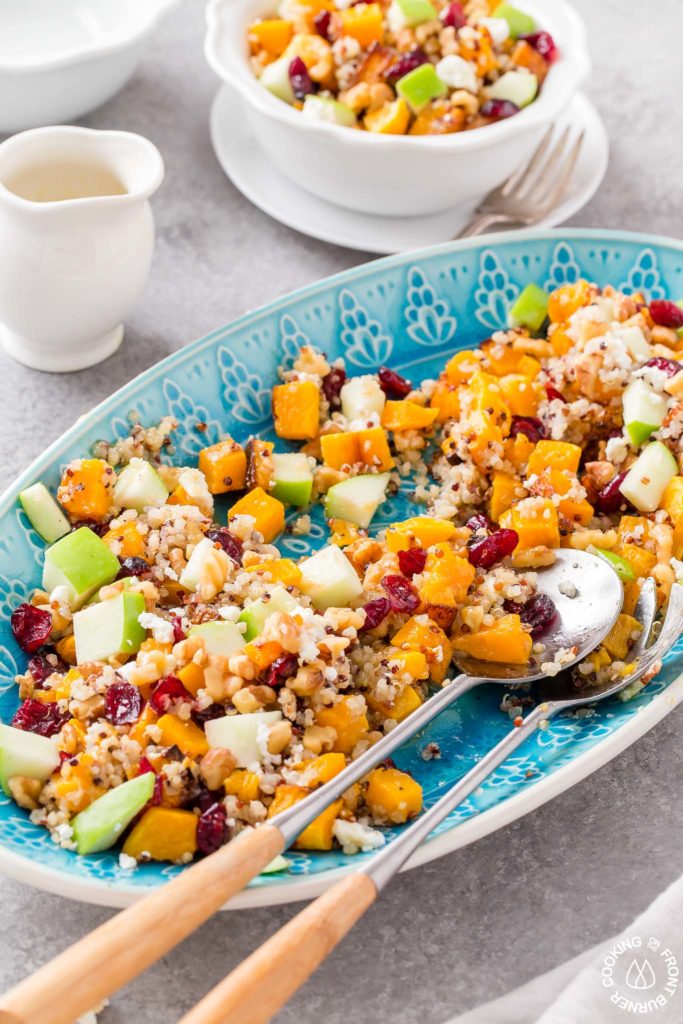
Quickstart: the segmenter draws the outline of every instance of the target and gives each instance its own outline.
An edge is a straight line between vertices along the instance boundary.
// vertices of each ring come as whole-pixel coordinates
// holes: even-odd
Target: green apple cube
[[[0,786],[6,795],[10,797],[9,780],[15,776],[21,776],[41,781],[45,781],[60,764],[60,757],[56,738],[42,736],[6,725],[0,724]]]
[[[281,855],[277,855],[270,863],[263,868],[260,874],[271,874],[286,870],[289,866],[291,862]]]
[[[362,375],[351,379],[341,387],[340,398],[343,415],[350,421],[361,420],[367,420],[375,414],[379,417],[383,412],[386,401],[386,397],[380,386],[378,378],[370,375]]]
[[[191,636],[195,635],[204,638],[205,648],[208,654],[229,657],[236,653],[244,647],[246,642],[243,634],[236,623],[227,621],[212,621],[191,627],[187,634]]]
[[[647,341],[640,327],[635,326],[626,326],[615,329],[610,332],[621,340],[629,352],[635,359],[644,361],[650,358],[651,352],[651,347]]]
[[[179,578],[179,583],[187,589],[194,592],[200,587],[206,563],[214,558],[216,550],[213,542],[208,538],[203,538],[194,548],[190,557]]]
[[[596,547],[592,549],[597,555],[610,564],[617,573],[622,581],[626,583],[634,581],[636,577],[633,569],[629,562],[620,555],[610,550]]]
[[[237,621],[246,624],[245,640],[249,642],[261,634],[270,615],[277,612],[290,613],[299,607],[298,602],[282,585],[277,585],[269,590],[269,599],[260,598],[245,607]]]
[[[272,459],[274,469],[273,476],[273,485],[270,493],[276,498],[282,502],[298,506],[304,506],[310,504],[313,484],[313,474],[307,455],[300,453],[273,454]]]
[[[39,482],[22,491],[19,495],[19,500],[31,524],[42,539],[51,544],[70,532],[72,526],[43,482]]]
[[[627,386],[622,396],[624,425],[631,441],[635,446],[639,446],[649,439],[652,433],[662,425],[667,411],[667,399],[655,391],[643,380],[637,379]]]
[[[548,302],[548,296],[544,290],[535,284],[531,283],[524,288],[509,311],[509,320],[511,327],[524,327],[534,332],[539,330],[546,319]]]
[[[303,114],[315,120],[344,127],[354,127],[357,121],[356,116],[352,109],[345,104],[331,98],[316,96],[311,94],[305,98],[302,110]]]
[[[536,32],[536,23],[533,17],[510,4],[503,2],[496,7],[492,14],[493,18],[502,18],[508,23],[510,35],[515,39],[522,35],[528,35]]]
[[[407,28],[411,28],[426,22],[435,20],[438,16],[435,8],[429,0],[393,0],[388,9],[387,20],[390,30],[395,34]]]
[[[146,507],[158,507],[164,505],[169,495],[169,491],[156,470],[149,462],[140,458],[133,458],[130,462],[120,473],[114,488],[113,499],[115,504],[126,509],[133,509],[141,513]]]
[[[321,612],[330,607],[345,607],[362,593],[362,586],[354,567],[338,546],[329,544],[299,564],[302,575],[302,589],[311,599],[313,606]]]
[[[439,78],[433,65],[428,62],[414,69],[400,79],[396,86],[396,91],[406,102],[412,111],[417,114],[427,106],[430,101],[446,94],[448,90],[444,82]]]
[[[532,73],[526,70],[506,71],[489,89],[489,97],[496,99],[507,100],[513,103],[519,108],[525,107],[534,100],[538,92],[538,78]]]
[[[328,519],[343,519],[364,529],[368,527],[377,509],[384,499],[389,480],[389,474],[366,474],[344,480],[328,489],[325,499],[325,514]]]
[[[121,784],[110,790],[77,815],[72,821],[73,837],[79,855],[87,855],[108,849],[116,843],[135,816],[142,810],[152,797],[155,783],[155,773],[150,771]]]
[[[136,654],[146,637],[146,629],[140,625],[139,618],[147,609],[142,594],[125,591],[116,597],[98,603],[85,608],[74,615],[73,620],[77,664],[105,660],[112,656]]]
[[[265,746],[263,739],[267,734],[266,730],[282,719],[282,711],[255,712],[247,714],[235,714],[211,720],[205,723],[205,734],[210,747],[228,749],[237,760],[238,767],[249,768],[264,761]]]
[[[296,101],[289,74],[290,57],[282,57],[263,68],[259,81],[268,91],[281,100],[292,105]]]
[[[46,551],[42,579],[43,590],[51,592],[58,586],[66,586],[70,607],[74,610],[82,606],[95,591],[114,580],[120,570],[120,563],[108,546],[88,527],[81,527],[60,539]]]
[[[676,460],[668,448],[661,441],[653,441],[645,448],[631,467],[619,487],[622,494],[641,512],[651,512],[657,509],[669,483],[678,472],[678,466]]]

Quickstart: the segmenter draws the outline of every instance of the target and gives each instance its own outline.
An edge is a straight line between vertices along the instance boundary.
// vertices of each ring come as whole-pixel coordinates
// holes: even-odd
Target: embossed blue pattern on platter
[[[15,501],[18,490],[41,478],[54,490],[64,463],[82,454],[99,438],[115,439],[126,433],[130,409],[148,424],[170,413],[180,421],[173,461],[186,462],[226,432],[243,442],[254,432],[271,438],[270,391],[280,362],[291,362],[302,344],[315,343],[331,358],[345,357],[350,374],[373,371],[385,363],[416,380],[436,375],[451,351],[475,344],[505,324],[508,309],[522,288],[532,280],[549,289],[583,277],[655,298],[683,296],[683,246],[619,233],[567,231],[461,243],[375,262],[300,291],[207,336],[154,367],[106,401],[53,445],[4,496],[0,509],[0,720],[9,722],[18,702],[12,676],[26,664],[9,631],[9,613],[39,581],[43,545]],[[609,702],[585,717],[560,717],[533,737],[436,830],[440,834],[524,791],[586,753],[630,721],[677,677],[683,664],[683,643],[668,657],[660,677],[630,703]],[[506,732],[510,721],[499,711],[500,689],[482,687],[467,696],[395,755],[398,766],[410,768],[423,785],[427,803],[431,803]],[[26,814],[0,793],[0,846],[24,858],[110,889],[153,888],[183,868],[148,864],[132,874],[121,870],[115,853],[81,858],[56,846],[45,831],[31,824]],[[321,854],[293,853],[288,874],[263,876],[251,884],[260,887],[286,887],[292,875],[318,874],[350,864],[338,851]],[[320,509],[315,510],[310,537],[283,537],[281,548],[296,557],[323,543],[326,534]],[[374,526],[379,527],[417,511],[408,501],[408,484],[381,511]],[[442,758],[425,762],[419,755],[428,739],[439,742]]]

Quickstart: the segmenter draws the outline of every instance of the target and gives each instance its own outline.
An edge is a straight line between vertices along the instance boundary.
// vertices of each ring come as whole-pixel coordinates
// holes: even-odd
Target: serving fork
[[[513,226],[517,225],[530,226],[539,222],[557,206],[568,190],[585,137],[583,130],[572,142],[570,126],[563,130],[558,140],[554,141],[554,127],[548,129],[527,164],[519,168],[498,187],[487,194],[474,211],[474,217],[456,237],[463,238],[479,235],[495,225]]]
[[[292,919],[244,961],[181,1019],[180,1024],[265,1024],[292,996],[374,902],[387,884],[439,823],[479,787],[485,778],[523,742],[558,713],[604,700],[617,694],[648,673],[653,674],[665,653],[671,648],[683,630],[683,587],[675,583],[660,634],[652,641],[656,602],[655,582],[650,578],[643,586],[635,614],[643,628],[628,657],[637,667],[626,677],[578,692],[569,672],[545,681],[537,706],[441,798],[389,844],[367,862],[363,869],[346,876]]]

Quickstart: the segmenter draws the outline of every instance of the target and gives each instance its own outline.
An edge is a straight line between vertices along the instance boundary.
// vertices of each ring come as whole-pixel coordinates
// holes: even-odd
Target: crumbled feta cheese
[[[137,867],[137,860],[124,852],[119,853],[119,867],[125,871],[134,871]]]
[[[138,617],[139,624],[145,629],[151,631],[154,639],[158,643],[173,643],[174,637],[173,627],[171,623],[161,617],[149,612],[143,612]]]
[[[385,841],[384,835],[376,829],[372,829],[357,822],[352,822],[336,819],[333,825],[333,834],[342,847],[344,854],[353,855],[362,852],[369,852],[384,845]]]
[[[509,35],[509,24],[505,18],[493,17],[484,17],[479,20],[479,25],[487,29],[494,44],[498,46],[505,42]]]
[[[436,66],[437,75],[448,87],[455,89],[463,89],[473,93],[477,93],[478,85],[477,75],[473,63],[457,55],[451,54],[442,58]]]

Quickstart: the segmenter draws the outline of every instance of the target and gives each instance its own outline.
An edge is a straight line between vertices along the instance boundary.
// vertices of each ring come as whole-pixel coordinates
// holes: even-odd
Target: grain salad
[[[559,547],[595,552],[608,561],[624,581],[624,608],[608,638],[573,673],[577,690],[629,673],[629,649],[641,630],[633,612],[644,578],[654,577],[661,607],[683,565],[683,308],[578,280],[547,295],[534,284],[524,289],[511,309],[510,327],[449,358],[438,378],[411,382],[389,367],[358,376],[309,345],[272,387],[274,441],[227,437],[200,451],[196,465],[172,465],[174,419],[147,426],[134,422],[128,438],[99,445],[67,465],[55,496],[38,482],[19,496],[31,523],[46,541],[42,587],[12,612],[12,634],[27,656],[26,670],[16,680],[20,705],[10,725],[0,725],[0,785],[61,846],[84,856],[117,846],[125,870],[149,860],[186,863],[283,811],[329,780],[448,682],[453,652],[521,667],[535,661],[551,676],[573,659],[571,648],[546,663],[542,638],[557,614],[550,599],[537,591],[537,570],[554,562]],[[299,850],[371,851],[384,842],[383,827],[402,824],[422,811],[422,788],[410,774],[385,761],[333,802],[297,839]],[[299,559],[285,557],[277,546],[290,507],[290,530],[306,537],[317,504],[323,504],[329,536],[316,553]],[[380,530],[371,525],[379,506],[408,481],[415,514]],[[516,693],[505,697],[502,710],[517,719],[533,697]],[[421,752],[425,761],[441,757],[433,742]],[[580,578],[564,594],[581,599]],[[215,502],[230,501],[226,519]]]

